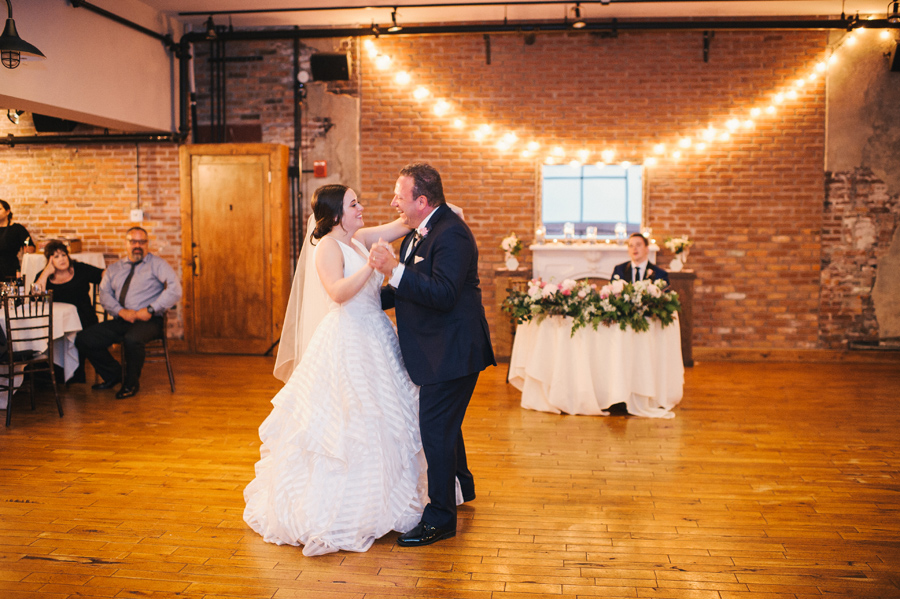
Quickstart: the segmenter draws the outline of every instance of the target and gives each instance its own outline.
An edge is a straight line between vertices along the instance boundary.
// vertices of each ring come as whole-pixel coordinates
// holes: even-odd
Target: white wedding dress
[[[405,532],[417,525],[427,500],[427,483],[418,420],[418,387],[411,383],[401,357],[396,331],[380,306],[380,288],[384,277],[376,271],[357,295],[342,305],[329,301],[329,310],[313,334],[307,348],[284,388],[271,400],[275,408],[258,429],[262,443],[255,479],[246,487],[244,520],[269,543],[303,545],[304,556],[318,555],[341,550],[365,552],[375,540],[392,530]],[[344,277],[364,266],[366,260],[352,248],[331,238],[323,238],[318,244],[339,242],[344,258]],[[362,253],[367,253],[363,245],[353,240]]]

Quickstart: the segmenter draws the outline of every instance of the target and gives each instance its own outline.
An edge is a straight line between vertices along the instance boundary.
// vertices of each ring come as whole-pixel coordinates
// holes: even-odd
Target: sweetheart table
[[[623,331],[616,325],[609,327],[601,325],[596,331],[589,327],[580,329],[571,337],[572,318],[551,315],[540,322],[531,321],[518,326],[511,355],[509,383],[522,392],[521,407],[540,411],[584,415],[609,415],[605,410],[614,404],[624,402],[631,415],[658,418],[675,418],[671,411],[682,399],[684,378],[679,325],[677,321],[663,328],[657,320],[650,320],[650,330],[639,333],[629,329]]]

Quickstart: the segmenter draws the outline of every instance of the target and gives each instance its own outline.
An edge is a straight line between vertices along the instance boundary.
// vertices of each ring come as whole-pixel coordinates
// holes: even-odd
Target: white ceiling
[[[237,11],[229,17],[234,28],[270,26],[282,27],[297,26],[302,28],[323,27],[354,27],[390,24],[393,0],[384,0],[374,4],[359,0],[328,1],[324,0],[137,0],[197,30],[209,16],[180,16],[186,12],[215,13],[225,11]],[[582,16],[588,20],[605,21],[610,19],[725,18],[799,18],[821,17],[838,18],[843,11],[848,15],[885,17],[888,0],[611,0],[606,5],[597,0],[587,0],[581,3]],[[402,24],[469,23],[495,23],[504,21],[556,20],[571,15],[575,2],[542,4],[528,0],[515,0],[513,4],[489,6],[420,6],[424,4],[478,4],[491,0],[405,0],[407,5],[398,4],[398,21]],[[267,9],[305,9],[301,11],[250,13],[241,11]],[[213,16],[217,25],[228,25],[229,16],[223,14]]]

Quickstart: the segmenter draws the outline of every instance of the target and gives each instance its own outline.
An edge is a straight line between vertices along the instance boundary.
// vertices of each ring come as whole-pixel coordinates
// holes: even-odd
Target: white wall
[[[0,108],[25,110],[123,131],[175,131],[178,123],[178,62],[161,41],[84,8],[75,8],[66,0],[12,0],[14,18],[20,37],[42,51],[47,59],[23,62],[17,69],[0,68]],[[176,42],[182,33],[163,16],[135,0],[93,0],[93,4],[162,34],[172,32]],[[6,7],[3,1],[0,11]]]

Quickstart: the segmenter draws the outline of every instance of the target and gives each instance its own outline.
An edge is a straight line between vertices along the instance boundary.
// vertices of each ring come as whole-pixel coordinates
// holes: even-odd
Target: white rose
[[[625,284],[624,280],[620,279],[615,279],[610,285],[613,294],[617,295],[621,294],[624,290]]]
[[[575,288],[576,284],[577,286],[577,281],[570,279],[565,279],[561,284],[561,289],[570,291]]]
[[[544,299],[545,298],[549,297],[556,293],[559,289],[557,285],[551,283],[546,285],[542,291]]]
[[[535,285],[529,287],[527,293],[530,298],[534,300],[540,299],[542,296],[542,291],[540,287]]]
[[[588,290],[586,289],[581,289],[577,294],[578,297],[582,299],[584,299],[588,294]]]

